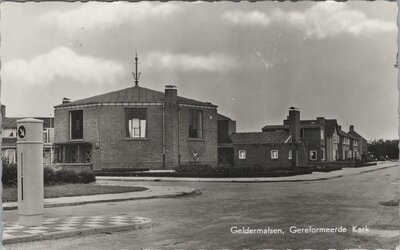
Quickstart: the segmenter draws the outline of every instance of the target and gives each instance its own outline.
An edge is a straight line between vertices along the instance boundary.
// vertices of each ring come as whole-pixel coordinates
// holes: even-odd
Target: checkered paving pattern
[[[85,216],[79,217],[57,218],[44,218],[42,226],[22,226],[17,223],[19,222],[9,223],[3,223],[3,240],[10,239],[18,237],[27,237],[35,235],[39,235],[49,233],[58,233],[74,231],[80,231],[90,229],[95,229],[102,228],[123,226],[127,226],[135,224],[142,224],[146,223],[151,222],[149,219],[140,217],[133,217],[122,215],[117,216]]]

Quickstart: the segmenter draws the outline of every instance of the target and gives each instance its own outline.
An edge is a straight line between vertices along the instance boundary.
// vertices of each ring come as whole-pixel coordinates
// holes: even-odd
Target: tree
[[[375,158],[383,157],[391,159],[398,159],[399,157],[399,140],[386,140],[381,139],[377,140],[374,140],[368,143],[368,151],[373,154]]]

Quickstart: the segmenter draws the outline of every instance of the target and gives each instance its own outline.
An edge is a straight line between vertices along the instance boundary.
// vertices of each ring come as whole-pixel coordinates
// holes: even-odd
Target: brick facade
[[[264,168],[269,170],[278,169],[293,168],[306,165],[307,159],[304,144],[301,140],[300,125],[300,112],[297,108],[291,107],[289,110],[288,122],[282,127],[271,129],[272,130],[267,129],[263,132],[241,133],[235,133],[231,135],[234,147],[234,166],[238,168]],[[240,151],[245,152],[245,157],[240,158]],[[271,154],[274,150],[275,157]]]
[[[274,169],[282,169],[291,168],[297,166],[303,166],[306,164],[307,160],[304,148],[301,143],[290,143],[286,144],[282,143],[273,143],[269,144],[234,144],[234,160],[236,168],[263,168],[271,170]],[[246,151],[246,159],[239,159],[239,151],[244,150]],[[278,158],[274,159],[271,154],[272,150],[278,150]],[[295,153],[293,152],[298,152],[298,160],[297,164],[294,164],[295,158]],[[292,159],[289,159],[289,150],[292,150]]]
[[[192,155],[193,151],[197,153],[196,163],[217,166],[217,110],[215,105],[178,97],[176,88],[166,88],[165,94],[139,87],[134,87],[125,91],[131,91],[124,98],[122,94],[109,97],[115,92],[99,97],[105,102],[100,101],[92,105],[93,100],[89,98],[86,104],[85,100],[60,105],[55,107],[55,141],[58,146],[60,156],[58,157],[60,162],[71,162],[73,149],[76,153],[78,147],[86,152],[79,151],[79,161],[86,162],[87,152],[91,152],[91,160],[95,170],[106,168],[134,168],[157,169],[172,169],[180,165],[195,161]],[[127,136],[127,126],[125,116],[125,109],[139,107],[146,110],[146,138],[131,138]],[[70,128],[70,112],[76,110],[83,110],[83,140],[70,140],[69,132]],[[200,110],[202,114],[202,124],[203,138],[195,139],[189,139],[189,113],[191,109]]]

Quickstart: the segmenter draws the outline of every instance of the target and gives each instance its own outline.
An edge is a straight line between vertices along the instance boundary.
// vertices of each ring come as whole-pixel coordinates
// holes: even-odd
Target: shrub
[[[43,171],[44,177],[44,184],[45,186],[52,185],[56,184],[57,182],[54,170],[52,168],[48,167],[44,167]]]
[[[80,183],[85,183],[85,184],[93,182],[97,181],[96,180],[96,178],[93,172],[83,171],[79,173],[80,179]]]
[[[181,173],[215,173],[216,171],[216,169],[211,166],[212,165],[207,164],[189,163],[191,164],[183,165],[182,165],[177,168],[176,167],[176,172]]]
[[[80,181],[80,179],[79,174],[72,170],[66,170],[62,169],[55,172],[55,181],[59,183],[79,183]]]
[[[15,187],[18,185],[17,178],[17,164],[8,164],[5,162],[3,162],[2,177],[2,182],[4,186],[11,187]]]
[[[44,167],[43,172],[44,181],[44,185],[46,186],[65,183],[88,183],[95,182],[96,178],[93,172],[85,171],[78,173],[72,170],[66,170],[62,169],[57,171],[49,167]],[[3,162],[2,177],[2,182],[4,187],[17,187],[18,183],[17,178],[17,164],[8,164],[7,162]]]

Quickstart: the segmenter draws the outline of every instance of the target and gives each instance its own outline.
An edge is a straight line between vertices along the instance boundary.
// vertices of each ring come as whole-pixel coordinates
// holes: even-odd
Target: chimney
[[[325,123],[325,118],[323,117],[317,117],[317,123],[321,125],[324,125]]]
[[[350,131],[354,131],[354,125],[350,125],[349,129]]]
[[[288,115],[284,121],[283,119],[283,125],[288,125],[289,123],[289,117]]]
[[[179,145],[178,124],[179,115],[178,114],[178,104],[177,87],[172,85],[166,85],[165,87],[164,104],[165,102],[164,113],[164,125],[165,123],[164,132],[163,131],[165,140],[163,147],[163,168],[173,169],[180,165]]]
[[[5,118],[6,116],[6,106],[5,105],[1,105],[1,112],[2,118]]]
[[[341,125],[338,125],[339,131],[341,131]]]
[[[64,97],[62,101],[62,104],[70,103],[71,102],[70,98],[68,98]]]
[[[289,112],[289,129],[292,136],[292,142],[295,143],[299,143],[300,141],[300,111],[299,109],[294,107],[290,107]]]
[[[171,104],[176,106],[177,100],[177,87],[173,85],[166,85],[165,88],[165,99],[166,105],[171,105]]]

